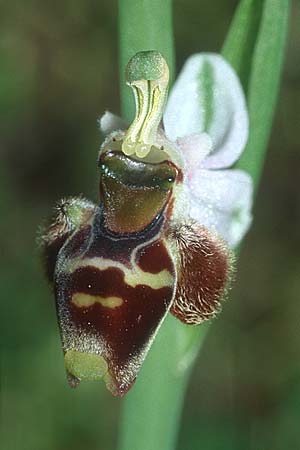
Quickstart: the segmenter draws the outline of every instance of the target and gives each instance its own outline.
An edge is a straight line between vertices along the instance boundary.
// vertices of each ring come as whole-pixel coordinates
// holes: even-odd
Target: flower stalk
[[[119,441],[119,450],[152,450],[158,448],[170,449],[174,447],[177,436],[177,427],[181,412],[191,361],[205,336],[206,326],[199,328],[193,327],[185,333],[187,327],[180,323],[174,317],[168,316],[165,321],[154,343],[150,353],[133,388],[122,402],[122,414]],[[141,2],[134,0],[119,0],[119,7],[120,77],[121,107],[123,118],[129,122],[133,119],[135,110],[132,93],[125,81],[125,69],[128,62],[138,51],[157,50],[164,56],[168,64],[171,82],[174,74],[174,46],[172,16],[172,0],[167,0],[163,2],[156,0]],[[184,359],[179,356],[185,354]]]
[[[204,341],[209,325],[202,325],[198,327],[187,327],[168,315],[162,326],[137,380],[135,385],[122,402],[122,413],[119,443],[119,450],[152,450],[157,447],[166,450],[174,449],[185,391],[194,361]],[[223,54],[236,70],[245,89],[250,116],[250,137],[246,151],[236,166],[246,171],[253,177],[256,188],[258,183],[278,92],[287,28],[289,5],[288,0],[242,0],[239,6],[223,49]],[[167,60],[172,80],[174,69],[172,20],[172,7],[171,0],[164,1],[156,0],[119,0],[120,71],[121,91],[121,106],[123,118],[130,123],[134,115],[134,101],[130,89],[126,86],[124,76],[126,64],[135,53],[147,50],[156,50],[162,53]]]

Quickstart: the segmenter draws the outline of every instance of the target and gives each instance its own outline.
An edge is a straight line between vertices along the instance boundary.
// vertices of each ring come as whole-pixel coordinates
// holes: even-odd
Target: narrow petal
[[[245,99],[239,80],[234,71],[224,58],[216,54],[204,53],[192,56],[188,59],[171,92],[169,98],[164,116],[164,125],[167,137],[172,140],[197,133],[207,132],[213,140],[213,150],[204,163],[206,168],[222,168],[231,166],[239,157],[245,146],[248,136],[248,117]]]
[[[200,170],[197,177],[188,183],[190,195],[190,216],[201,224],[211,229],[215,229],[229,244],[232,247],[237,246],[249,228],[251,223],[252,217],[251,212],[253,192],[253,185],[251,177],[245,172],[235,169],[231,170],[217,171]]]
[[[101,117],[99,120],[99,124],[101,132],[106,136],[108,135],[114,131],[120,130],[124,130],[128,128],[128,126],[124,120],[118,116],[108,111],[106,111]]]

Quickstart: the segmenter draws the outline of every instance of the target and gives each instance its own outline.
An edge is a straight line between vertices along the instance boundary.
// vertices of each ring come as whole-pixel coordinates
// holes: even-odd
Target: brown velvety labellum
[[[179,256],[178,267],[178,280],[175,298],[170,311],[175,316],[183,322],[187,324],[199,324],[206,320],[210,319],[219,311],[221,301],[226,294],[231,276],[233,256],[229,249],[221,239],[203,227],[195,223],[182,225],[179,229],[172,230],[169,237],[175,244],[178,249]]]
[[[175,284],[175,268],[161,235],[163,222],[162,218],[156,219],[143,233],[127,235],[115,235],[105,229],[103,212],[99,209],[92,225],[88,226],[73,234],[59,252],[55,276],[55,289],[60,327],[64,352],[74,351],[98,355],[104,358],[108,366],[107,387],[116,395],[124,395],[132,385],[157,331],[169,309],[174,296]],[[75,386],[78,381],[69,373],[70,383]]]
[[[64,299],[69,303],[71,322],[80,330],[84,330],[97,336],[101,341],[105,342],[101,354],[107,361],[116,394],[124,394],[137,376],[131,362],[136,359],[135,365],[139,365],[142,354],[154,335],[158,325],[168,310],[173,293],[173,288],[168,286],[157,289],[153,289],[145,284],[132,287],[125,282],[124,275],[120,269],[112,268],[102,271],[94,267],[89,266],[76,271],[72,274],[69,284],[73,288]],[[92,297],[100,296],[104,298],[119,298],[120,302],[114,307],[109,307],[95,301],[93,305],[86,307],[78,307],[71,302],[73,293],[83,293],[88,294]],[[128,383],[124,383],[124,377],[122,372],[126,372]]]
[[[173,269],[169,254],[163,241],[161,240],[155,242],[151,245],[145,246],[137,253],[137,259],[139,267],[144,271],[151,273],[156,274],[160,272],[166,267],[171,272]]]

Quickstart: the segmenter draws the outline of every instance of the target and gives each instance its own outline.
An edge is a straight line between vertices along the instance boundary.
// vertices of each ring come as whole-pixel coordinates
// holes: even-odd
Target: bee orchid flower
[[[161,54],[153,50],[137,53],[129,62],[126,71],[126,79],[135,96],[136,117],[128,127],[121,119],[108,112],[100,119],[101,129],[106,136],[99,153],[98,164],[100,175],[100,202],[96,205],[82,198],[65,199],[58,203],[52,223],[44,234],[42,241],[48,276],[54,288],[58,317],[66,368],[69,382],[74,387],[82,380],[104,379],[109,390],[115,395],[123,396],[134,383],[143,362],[164,319],[169,312],[187,325],[196,325],[215,316],[227,291],[231,277],[233,256],[230,247],[236,245],[249,227],[252,190],[251,179],[245,172],[230,168],[240,155],[246,145],[248,130],[248,119],[243,93],[235,73],[220,56],[210,54],[196,55],[189,59],[173,88],[167,101],[169,74],[168,66]]]

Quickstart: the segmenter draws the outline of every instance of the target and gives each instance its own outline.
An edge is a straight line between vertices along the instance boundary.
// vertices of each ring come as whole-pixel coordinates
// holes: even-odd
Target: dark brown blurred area
[[[4,450],[110,450],[115,449],[119,403],[99,384],[87,384],[72,392],[66,384],[53,299],[43,275],[36,243],[37,229],[50,213],[55,201],[64,196],[81,194],[97,201],[97,154],[101,139],[96,119],[107,109],[119,114],[117,27],[116,0],[52,2],[1,3],[0,32],[0,164],[1,340],[1,388],[0,447]],[[300,222],[300,1],[293,3],[283,80],[265,166],[254,210],[253,226],[244,242],[239,261],[237,281],[222,314],[213,324],[189,386],[179,443],[179,450],[300,450],[300,240],[299,236]],[[219,51],[237,4],[237,0],[176,0],[175,5],[175,25],[177,64],[179,69],[189,54],[201,51]]]

